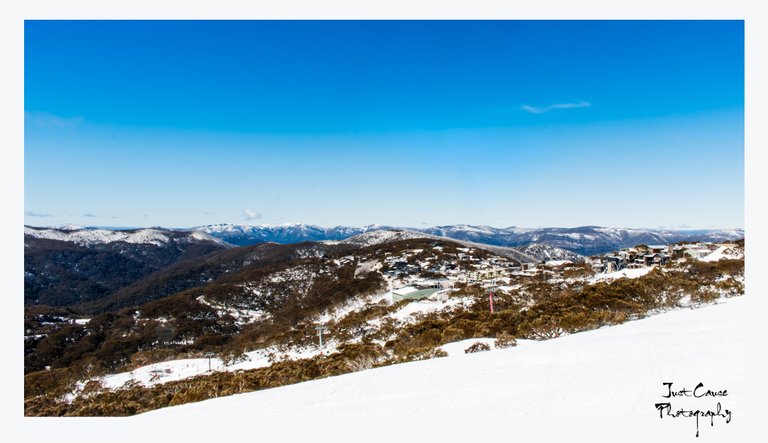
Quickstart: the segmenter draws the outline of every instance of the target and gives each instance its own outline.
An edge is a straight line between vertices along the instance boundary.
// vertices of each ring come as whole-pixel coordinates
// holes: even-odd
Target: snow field
[[[727,388],[730,394],[723,401],[737,418],[744,413],[744,299],[734,298],[698,310],[682,309],[644,319],[545,341],[519,341],[516,347],[465,355],[462,350],[477,339],[446,345],[450,357],[396,365],[272,389],[151,411],[145,416],[190,417],[345,416],[487,416],[642,417],[645,422],[659,426],[655,403],[663,400],[663,382],[672,382],[692,389],[700,381],[713,388]],[[693,438],[694,422],[674,422],[674,426],[687,428]],[[706,432],[714,432],[707,424]]]

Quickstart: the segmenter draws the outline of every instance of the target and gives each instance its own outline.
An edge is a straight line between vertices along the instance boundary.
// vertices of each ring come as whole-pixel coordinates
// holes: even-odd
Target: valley
[[[661,246],[638,245],[603,255],[584,256],[546,244],[531,244],[519,249],[456,240],[413,231],[373,230],[347,239],[287,244],[265,243],[242,247],[226,246],[190,259],[181,259],[102,298],[66,306],[29,305],[25,310],[25,410],[27,415],[129,415],[161,407],[408,362],[443,357],[457,343],[477,343],[476,349],[514,347],[518,340],[546,340],[635,320],[672,310],[700,307],[743,294],[743,240],[723,243],[695,242]],[[124,249],[124,240],[107,243]]]

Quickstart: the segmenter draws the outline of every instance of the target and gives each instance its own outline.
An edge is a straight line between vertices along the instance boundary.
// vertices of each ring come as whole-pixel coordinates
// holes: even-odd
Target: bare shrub
[[[481,342],[476,342],[463,351],[467,354],[471,353],[475,353],[484,351],[488,351],[491,349],[489,345],[485,343]]]
[[[498,349],[502,349],[516,346],[517,344],[515,337],[510,334],[506,332],[501,332],[503,333],[498,334],[494,343],[494,347]]]

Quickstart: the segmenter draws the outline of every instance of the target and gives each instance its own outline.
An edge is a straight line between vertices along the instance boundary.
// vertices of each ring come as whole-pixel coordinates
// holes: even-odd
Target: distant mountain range
[[[245,246],[265,242],[271,242],[287,244],[308,241],[343,240],[364,233],[374,231],[399,229],[394,227],[374,225],[359,227],[338,226],[330,228],[325,228],[317,225],[299,224],[257,225],[223,224],[213,224],[192,228],[193,231],[203,232],[237,246]]]
[[[584,255],[594,255],[640,244],[665,244],[683,241],[721,241],[742,239],[745,235],[742,229],[724,230],[673,231],[595,227],[526,229],[514,227],[498,228],[483,226],[458,225],[416,229],[373,225],[362,227],[339,226],[331,228],[302,224],[264,225],[255,226],[227,224],[201,226],[187,230],[155,228],[131,229],[116,229],[70,226],[47,228],[25,227],[25,304],[43,304],[59,306],[97,302],[110,295],[120,299],[123,305],[146,299],[146,294],[165,295],[219,276],[221,269],[237,269],[228,259],[213,267],[203,258],[211,253],[228,251],[237,247],[263,244],[294,245],[305,242],[323,242],[304,247],[324,251],[331,246],[362,247],[410,239],[450,239],[469,247],[475,247],[522,262],[534,262],[556,260],[581,261]],[[172,284],[156,285],[150,275],[165,270],[175,273]],[[282,259],[294,252],[278,249],[268,255]],[[243,252],[233,251],[232,257],[238,256]]]
[[[163,244],[176,235],[191,235],[190,239],[199,242],[214,242],[224,246],[245,246],[270,242],[284,244],[324,241],[341,241],[366,233],[380,231],[402,231],[488,245],[517,248],[522,251],[530,245],[545,245],[558,248],[581,255],[594,255],[641,244],[669,244],[683,241],[690,242],[702,241],[711,242],[738,240],[744,238],[744,229],[665,230],[634,228],[611,228],[595,226],[587,226],[571,228],[523,228],[517,227],[497,228],[488,226],[454,225],[418,228],[371,225],[361,227],[339,226],[327,228],[315,225],[295,223],[274,225],[215,224],[185,229],[147,228],[143,229],[117,229],[71,226],[62,226],[47,228],[25,227],[25,234],[33,237],[74,242],[82,246],[112,242],[141,243],[158,245]],[[187,234],[170,234],[174,232]]]
[[[668,244],[683,241],[726,241],[744,238],[744,229],[674,230],[663,230],[588,226],[572,228],[540,228],[536,229],[515,227],[501,228],[486,226],[460,225],[441,226],[426,228],[409,228],[373,225],[358,227],[339,226],[328,228],[305,224],[260,225],[215,224],[196,227],[191,230],[205,233],[231,244],[241,246],[265,242],[294,243],[310,241],[341,240],[368,232],[382,230],[404,230],[484,244],[509,247],[523,247],[533,244],[545,244],[583,255],[599,254],[630,246],[642,244]]]
[[[231,245],[201,232],[154,229],[118,230],[70,227],[44,228],[25,227],[24,252],[25,286],[25,304],[70,305],[98,300],[152,274],[179,262],[190,261],[216,251],[232,249]]]

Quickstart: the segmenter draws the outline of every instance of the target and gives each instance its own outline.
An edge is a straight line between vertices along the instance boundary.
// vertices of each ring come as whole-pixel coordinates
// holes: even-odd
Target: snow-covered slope
[[[546,244],[538,243],[531,243],[531,244],[518,248],[521,252],[536,258],[540,261],[548,262],[551,261],[563,261],[580,262],[584,260],[584,257],[576,253],[560,248]]]
[[[728,396],[715,399],[671,399],[674,407],[714,408],[718,400],[732,413],[734,423],[744,415],[744,322],[745,300],[740,297],[695,310],[683,309],[620,325],[571,335],[547,341],[519,341],[517,347],[470,354],[452,352],[450,357],[396,365],[278,388],[162,409],[145,414],[145,418],[230,418],[338,416],[463,417],[473,424],[476,419],[501,416],[572,417],[611,419],[632,418],[629,423],[646,429],[635,429],[631,432],[653,432],[673,438],[694,438],[696,428],[695,419],[660,419],[654,404],[668,400],[661,397],[667,391],[662,383],[673,382],[675,387],[692,389],[701,381],[710,389],[728,389]],[[713,428],[702,418],[699,428],[703,436],[727,435],[733,425],[716,416]],[[591,435],[606,437],[598,427]]]
[[[426,233],[422,231],[406,229],[382,229],[368,232],[351,237],[345,240],[337,241],[330,240],[324,242],[328,244],[350,244],[363,247],[368,246],[409,239],[445,239],[446,237]],[[482,249],[501,256],[524,262],[538,262],[544,260],[541,255],[537,255],[524,253],[518,248],[506,247],[449,238],[450,240],[468,247],[473,248]],[[573,258],[573,261],[578,261],[578,254],[545,245],[540,245],[543,250],[552,251],[552,255],[561,255]]]
[[[363,246],[369,246],[396,241],[419,238],[440,238],[434,236],[418,232],[405,230],[378,230],[356,235],[340,242],[342,243]]]
[[[107,230],[105,229],[78,229],[74,230],[44,229],[29,227],[25,227],[25,234],[37,238],[73,242],[82,246],[115,242],[119,241],[128,243],[141,244],[152,244],[158,246],[162,246],[168,242],[169,238],[165,233],[155,229],[144,229],[133,231]]]
[[[739,248],[737,248],[726,246],[720,246],[714,251],[708,255],[702,258],[701,257],[701,261],[709,262],[718,261],[722,259],[743,259],[744,257],[743,251]]]
[[[126,230],[85,228],[73,226],[64,226],[56,228],[42,228],[25,226],[24,235],[36,238],[71,242],[83,246],[88,246],[118,242],[134,244],[145,244],[157,246],[166,246],[172,239],[185,240],[191,242],[195,241],[215,243],[221,245],[225,245],[224,241],[202,232],[194,231],[187,234],[180,231],[174,231],[150,228]]]

